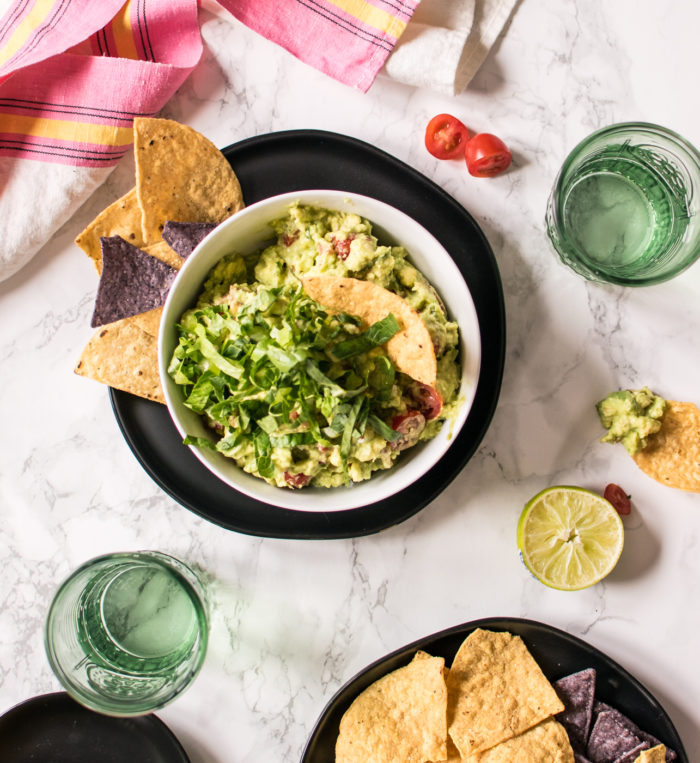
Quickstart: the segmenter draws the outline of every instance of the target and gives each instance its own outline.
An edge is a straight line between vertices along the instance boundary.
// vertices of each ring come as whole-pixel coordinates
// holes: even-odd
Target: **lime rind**
[[[619,559],[624,543],[624,529],[619,515],[608,501],[594,492],[576,486],[558,486],[545,489],[532,498],[523,509],[518,523],[517,534],[518,549],[523,563],[534,577],[549,587],[561,590],[580,590],[594,585],[610,573]]]

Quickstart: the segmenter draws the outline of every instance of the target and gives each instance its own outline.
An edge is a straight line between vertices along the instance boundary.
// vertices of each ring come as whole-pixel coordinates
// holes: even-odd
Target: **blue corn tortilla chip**
[[[593,708],[593,714],[594,718],[603,712],[608,712],[622,725],[638,737],[649,746],[646,749],[661,744],[661,741],[652,735],[640,728],[624,714],[615,708],[601,701],[595,700]],[[666,762],[671,763],[676,759],[678,754],[672,749],[666,747]]]
[[[201,241],[217,226],[213,223],[166,221],[162,232],[162,239],[179,255],[183,258],[187,258]]]
[[[644,750],[649,749],[647,742],[641,742],[639,745],[620,757],[615,759],[614,763],[633,763],[638,757],[640,753]]]
[[[593,715],[596,675],[595,669],[589,668],[561,678],[553,683],[554,688],[566,708],[555,717],[563,725],[569,736],[574,750],[585,751]]]
[[[615,714],[604,710],[597,715],[590,733],[586,751],[586,755],[592,763],[616,763],[632,752],[645,749],[646,743],[630,729],[618,720]]]
[[[581,754],[575,751],[574,752],[574,763],[590,763],[590,761],[585,757]]]
[[[175,269],[134,246],[119,236],[101,237],[102,269],[91,324],[93,328],[155,309],[163,305],[169,289],[177,273]]]

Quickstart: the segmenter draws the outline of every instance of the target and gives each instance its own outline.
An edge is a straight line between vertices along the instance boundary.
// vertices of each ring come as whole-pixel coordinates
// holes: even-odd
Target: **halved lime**
[[[579,590],[597,583],[613,570],[622,552],[624,541],[624,528],[620,517],[611,504],[601,496],[583,488],[571,486],[556,486],[545,489],[533,497],[524,507],[517,526],[517,543],[523,563],[536,578],[549,587],[561,590]]]

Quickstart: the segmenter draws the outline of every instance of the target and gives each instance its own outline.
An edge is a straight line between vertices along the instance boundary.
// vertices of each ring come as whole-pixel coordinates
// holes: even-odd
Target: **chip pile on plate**
[[[93,260],[100,278],[91,325],[99,328],[83,351],[74,372],[121,390],[164,403],[158,372],[157,337],[162,306],[178,269],[201,240],[218,224],[242,208],[243,200],[239,181],[225,157],[208,139],[190,127],[168,119],[136,118],[134,122],[135,187],[100,213],[76,239],[76,243]]]
[[[563,704],[520,638],[509,633],[477,629],[462,643],[448,671],[443,659],[418,652],[410,664],[379,679],[355,699],[342,718],[336,748],[336,763],[389,763],[395,761],[426,763],[470,761],[484,763],[573,763],[574,755],[565,729],[553,716],[565,709]]]
[[[677,755],[618,711],[595,698],[596,672],[590,668],[549,683],[520,637],[509,633],[476,629],[464,640],[448,670],[443,659],[419,650],[409,664],[378,679],[356,698],[341,719],[335,752],[336,763],[542,763],[663,763],[675,760]]]
[[[553,685],[566,708],[557,718],[567,730],[575,755],[576,763],[648,763],[672,761],[677,758],[675,751],[665,747],[658,739],[641,729],[622,713],[608,704],[596,699],[596,672],[592,667],[558,679]]]

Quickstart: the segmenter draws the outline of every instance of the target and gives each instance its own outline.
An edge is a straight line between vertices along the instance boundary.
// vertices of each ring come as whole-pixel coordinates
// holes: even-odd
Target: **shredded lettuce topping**
[[[397,369],[380,348],[401,328],[391,313],[362,332],[359,318],[346,314],[330,314],[305,294],[300,287],[287,286],[257,289],[237,310],[225,303],[199,307],[184,313],[178,328],[179,341],[167,370],[175,382],[183,387],[186,406],[204,417],[218,436],[218,440],[187,436],[185,443],[211,448],[226,454],[246,440],[254,444],[256,471],[264,478],[271,478],[276,470],[271,456],[273,448],[286,447],[301,461],[307,449],[338,446],[347,482],[347,458],[368,427],[390,443],[399,436],[387,423],[394,412],[390,406]]]

